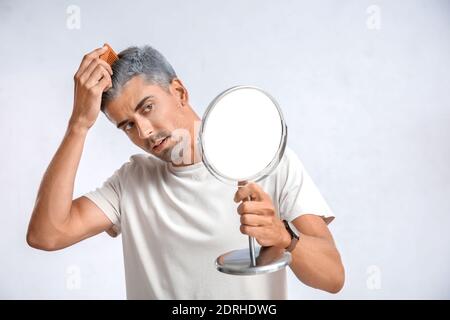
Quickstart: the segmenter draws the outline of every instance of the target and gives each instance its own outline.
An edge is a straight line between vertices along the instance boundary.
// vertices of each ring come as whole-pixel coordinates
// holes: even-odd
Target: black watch
[[[288,247],[284,249],[287,250],[285,251],[292,252],[293,251],[299,239],[299,237],[291,228],[286,220],[283,220],[284,225],[291,237],[291,241]]]

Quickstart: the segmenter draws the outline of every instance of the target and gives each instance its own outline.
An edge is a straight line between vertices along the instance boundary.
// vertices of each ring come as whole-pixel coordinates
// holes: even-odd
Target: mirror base
[[[274,272],[286,267],[291,261],[291,254],[285,250],[273,247],[259,247],[255,249],[256,261],[256,265],[252,266],[248,248],[228,252],[218,257],[215,264],[218,271],[229,274],[236,275],[254,275]]]

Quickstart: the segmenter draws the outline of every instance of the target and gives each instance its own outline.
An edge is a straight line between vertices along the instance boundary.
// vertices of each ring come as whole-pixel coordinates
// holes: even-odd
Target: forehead
[[[156,99],[161,99],[168,95],[168,94],[161,86],[147,83],[142,76],[135,76],[125,83],[125,84],[114,99],[110,101],[105,109],[105,112],[108,118],[115,124],[119,122],[129,114],[134,112],[134,110],[138,103],[144,98],[148,96],[152,96]]]

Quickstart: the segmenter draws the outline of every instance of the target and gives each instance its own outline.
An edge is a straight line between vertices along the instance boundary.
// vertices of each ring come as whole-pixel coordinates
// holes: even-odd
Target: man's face
[[[175,129],[188,129],[187,117],[185,116],[186,108],[182,107],[182,102],[186,102],[187,96],[183,97],[183,92],[184,88],[178,80],[174,80],[171,85],[168,93],[162,86],[149,84],[140,76],[135,76],[124,85],[118,96],[107,104],[105,111],[106,115],[117,127],[125,132],[135,145],[159,158],[164,161],[171,161],[172,150],[178,142],[172,134]]]

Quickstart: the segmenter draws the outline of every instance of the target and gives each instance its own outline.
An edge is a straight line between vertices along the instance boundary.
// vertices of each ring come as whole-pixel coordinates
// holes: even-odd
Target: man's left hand
[[[234,201],[238,202],[242,201],[237,210],[240,216],[240,220],[241,224],[240,229],[241,233],[254,237],[261,246],[275,246],[284,249],[289,246],[291,239],[282,221],[278,218],[270,196],[260,186],[255,183],[250,183],[240,182],[238,189],[234,197]]]

